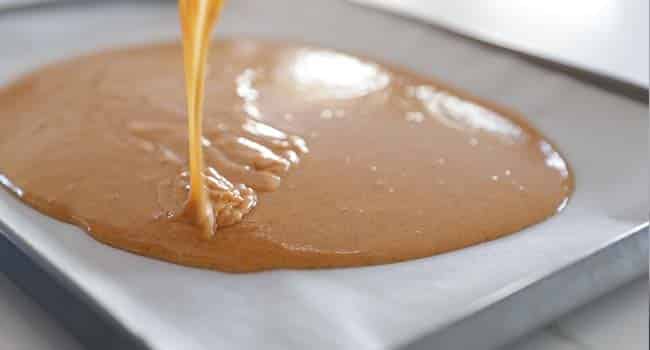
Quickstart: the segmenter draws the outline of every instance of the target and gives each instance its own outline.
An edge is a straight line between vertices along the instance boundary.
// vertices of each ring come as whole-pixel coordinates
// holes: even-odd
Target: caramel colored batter
[[[224,196],[215,199],[214,205],[209,197],[204,176],[212,176],[208,174],[204,175],[205,171],[202,143],[203,133],[202,128],[203,120],[202,116],[203,108],[206,63],[209,46],[211,31],[218,18],[223,6],[223,0],[179,0],[179,12],[183,36],[183,46],[188,118],[189,170],[189,194],[185,209],[185,217],[202,229],[204,237],[209,238],[214,235],[216,228],[226,220],[236,224],[250,208],[243,211],[233,208],[226,211],[221,208],[231,204],[231,200],[224,201]]]
[[[100,241],[136,253],[186,265],[241,272],[275,268],[308,268],[380,264],[428,256],[509,235],[557,213],[565,204],[573,186],[570,170],[555,148],[517,114],[415,74],[326,49],[248,40],[215,42],[208,57],[203,139],[207,192],[214,203],[225,203],[222,227],[208,240],[194,224],[178,219],[188,196],[188,131],[186,122],[182,48],[177,45],[157,45],[95,54],[41,69],[0,91],[0,181],[30,205],[51,216],[78,225]]]

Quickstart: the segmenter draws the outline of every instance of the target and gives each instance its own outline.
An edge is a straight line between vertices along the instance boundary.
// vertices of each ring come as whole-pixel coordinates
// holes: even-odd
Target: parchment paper
[[[576,172],[576,192],[565,211],[550,220],[509,237],[456,252],[398,264],[363,268],[307,271],[275,271],[242,275],[233,275],[178,266],[133,255],[99,244],[77,229],[48,218],[28,208],[5,192],[0,190],[0,218],[15,234],[8,238],[62,274],[155,349],[263,348],[268,349],[368,349],[394,347],[439,329],[475,311],[476,306],[528,281],[543,277],[620,238],[648,219],[648,107],[535,65],[510,54],[470,42],[411,21],[357,7],[342,1],[239,0],[230,2],[218,30],[219,34],[291,39],[361,53],[441,78],[473,93],[518,109],[559,146]],[[178,25],[174,4],[105,2],[88,6],[68,6],[0,17],[0,85],[37,66],[65,57],[107,47],[178,38]],[[512,318],[533,316],[512,314]]]

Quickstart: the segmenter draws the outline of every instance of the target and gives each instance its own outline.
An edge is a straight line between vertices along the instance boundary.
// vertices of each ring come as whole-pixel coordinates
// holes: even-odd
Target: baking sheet
[[[5,192],[0,190],[0,218],[9,229],[8,238],[89,296],[127,328],[155,349],[270,348],[383,348],[401,345],[439,330],[520,289],[626,237],[647,222],[648,204],[648,122],[647,105],[620,97],[527,62],[518,57],[435,30],[423,24],[353,6],[342,1],[240,0],[230,2],[217,31],[222,34],[291,39],[361,53],[444,79],[475,94],[518,109],[557,144],[575,170],[577,189],[566,210],[556,217],[513,236],[452,253],[398,264],[363,268],[305,271],[276,271],[238,275],[188,268],[140,257],[99,244],[74,227],[54,221],[26,207]],[[178,38],[177,17],[173,3],[139,2],[107,2],[26,12],[0,17],[0,85],[37,66],[62,58],[102,48]],[[509,315],[511,323],[528,315]],[[621,269],[638,270],[640,266],[621,265]]]

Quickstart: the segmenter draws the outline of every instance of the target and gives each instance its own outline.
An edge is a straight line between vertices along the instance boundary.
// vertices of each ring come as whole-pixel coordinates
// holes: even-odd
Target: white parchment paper
[[[144,340],[156,349],[215,349],[219,348],[312,349],[375,349],[395,346],[436,330],[471,313],[486,300],[536,278],[541,278],[626,235],[629,231],[648,220],[648,106],[584,84],[562,74],[550,71],[498,50],[475,44],[411,21],[357,7],[342,1],[239,0],[230,2],[218,29],[219,35],[242,35],[296,40],[361,53],[438,77],[473,93],[520,110],[559,146],[576,172],[576,192],[565,211],[550,220],[509,237],[456,252],[398,264],[363,268],[305,271],[275,271],[242,275],[233,275],[178,266],[133,255],[99,244],[77,229],[48,218],[24,206],[5,192],[0,190],[0,219],[17,234],[10,238],[60,272]],[[144,2],[131,3],[113,2],[39,10],[0,17],[0,85],[26,71],[48,62],[101,48],[178,38],[178,26],[174,3]]]

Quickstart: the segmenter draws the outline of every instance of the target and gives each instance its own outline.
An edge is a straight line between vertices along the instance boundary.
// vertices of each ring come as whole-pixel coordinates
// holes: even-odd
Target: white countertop
[[[535,56],[609,76],[648,88],[649,33],[648,28],[649,4],[648,0],[559,0],[531,1],[511,0],[489,1],[463,0],[448,1],[432,0],[350,0],[360,3],[383,8],[405,14],[449,28],[456,32]]]
[[[567,315],[541,330],[535,332],[503,350],[611,350],[615,349],[638,350],[648,350],[648,280],[646,276],[611,293]]]
[[[569,314],[541,330],[536,331],[502,350],[609,350],[613,349],[642,350],[648,349],[648,277],[644,277],[603,297],[592,303]],[[0,335],[0,342],[5,350],[37,350],[82,349],[81,345],[42,309],[2,274],[0,273]]]

